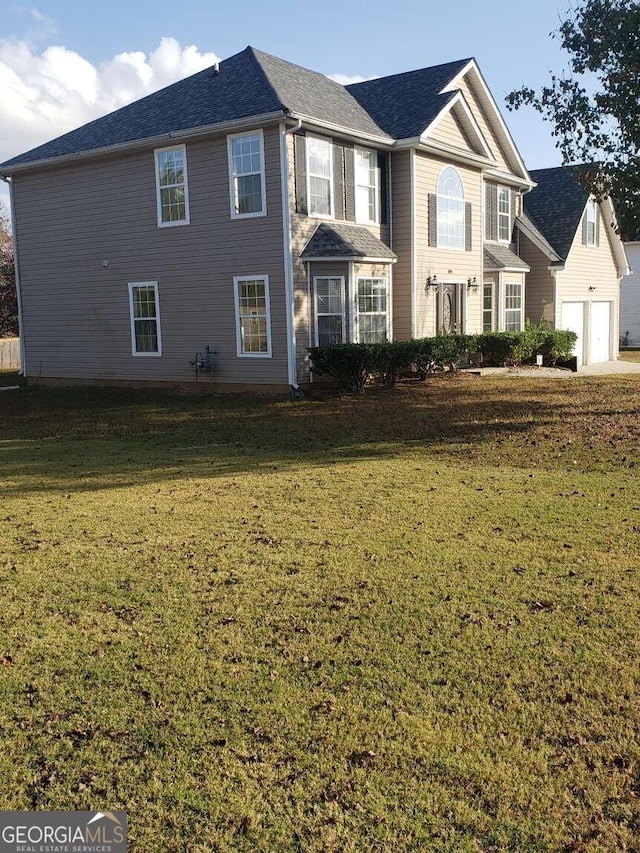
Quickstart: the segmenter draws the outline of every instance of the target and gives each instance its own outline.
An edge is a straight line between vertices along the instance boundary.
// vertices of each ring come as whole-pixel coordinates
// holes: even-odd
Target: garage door
[[[610,360],[610,334],[611,302],[591,302],[591,309],[590,338],[590,363],[596,363],[605,362]]]
[[[562,328],[577,333],[577,340],[574,348],[573,353],[577,358],[577,365],[583,364],[584,340],[584,302],[566,302],[562,304]]]

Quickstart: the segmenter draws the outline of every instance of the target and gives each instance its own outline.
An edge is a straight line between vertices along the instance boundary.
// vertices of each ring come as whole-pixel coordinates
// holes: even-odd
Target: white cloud
[[[379,75],[361,76],[363,75],[346,75],[338,73],[326,75],[331,79],[344,86],[366,81],[366,80],[377,79]]]
[[[109,112],[213,64],[219,59],[213,52],[201,53],[196,46],[182,46],[173,38],[164,37],[154,51],[148,55],[141,51],[120,53],[97,67],[78,53],[63,46],[49,46],[38,53],[27,39],[0,40],[0,128],[0,162],[63,134]],[[36,10],[28,10],[32,17],[39,15]]]

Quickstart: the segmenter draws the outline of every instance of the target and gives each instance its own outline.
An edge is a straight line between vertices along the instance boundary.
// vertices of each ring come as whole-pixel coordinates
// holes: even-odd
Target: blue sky
[[[561,163],[548,126],[531,109],[509,114],[504,105],[505,93],[525,83],[535,88],[547,82],[550,70],[559,71],[567,64],[556,40],[549,38],[567,7],[554,0],[520,3],[486,0],[482,3],[459,0],[439,4],[400,0],[364,4],[334,0],[317,3],[272,0],[268,3],[251,0],[234,3],[170,3],[165,0],[121,0],[92,4],[82,0],[37,0],[35,7],[4,0],[0,45],[0,161],[69,130],[171,81],[233,54],[249,44],[325,74],[358,79],[401,72],[470,56],[476,57],[528,167],[534,169]]]

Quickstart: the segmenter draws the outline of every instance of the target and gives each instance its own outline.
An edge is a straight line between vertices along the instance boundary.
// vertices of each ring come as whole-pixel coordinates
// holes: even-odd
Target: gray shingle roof
[[[251,49],[278,98],[292,113],[301,114],[329,123],[368,134],[384,138],[388,135],[379,127],[368,113],[348,91],[345,87],[318,72],[312,71],[258,50]]]
[[[347,89],[367,111],[381,128],[396,139],[414,138],[420,135],[456,93],[452,92],[441,94],[442,90],[468,63],[471,59],[463,59],[449,63],[349,85]]]
[[[558,167],[531,171],[530,176],[539,185],[524,197],[524,211],[561,259],[566,260],[581,219],[589,194],[588,189],[579,183],[578,177],[587,167],[583,165]]]
[[[366,111],[344,87],[321,74],[298,66],[252,48],[248,48],[221,62],[217,72],[214,66],[202,71],[3,163],[4,167],[90,151],[119,144],[160,136],[173,132],[197,128],[268,113],[302,113],[310,117],[342,126],[352,131],[388,138]]]
[[[368,258],[395,260],[396,256],[393,251],[364,227],[331,222],[320,224],[312,236],[301,254],[301,258],[343,258],[347,259]]]
[[[488,270],[511,269],[520,269],[527,272],[530,268],[522,259],[512,252],[510,248],[505,245],[492,244],[489,246],[485,246],[483,252],[483,262],[484,268]]]
[[[562,260],[541,232],[536,227],[532,220],[524,213],[520,216],[516,217],[515,222],[516,226],[528,239],[532,240],[549,259],[553,264]]]

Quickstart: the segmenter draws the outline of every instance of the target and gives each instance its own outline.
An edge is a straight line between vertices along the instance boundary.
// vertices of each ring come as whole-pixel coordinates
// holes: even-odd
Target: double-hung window
[[[590,247],[595,247],[596,243],[597,205],[595,199],[589,198],[586,209],[586,245]]]
[[[511,193],[508,187],[499,186],[497,192],[498,212],[497,210],[498,222],[498,241],[506,243],[510,243],[511,239]]]
[[[440,174],[437,186],[437,246],[451,249],[465,249],[465,212],[464,191],[462,181],[457,171],[452,167],[446,166]]]
[[[366,224],[376,224],[379,220],[379,186],[377,153],[373,151],[355,148],[354,154],[355,158],[355,202],[356,222]]]
[[[157,209],[158,226],[162,227],[189,224],[189,208],[187,170],[186,149],[184,145],[155,150]]]
[[[333,178],[332,159],[332,146],[330,141],[309,136],[306,140],[307,144],[307,167],[309,190],[308,194],[309,204],[309,214],[324,217],[333,217],[333,201],[332,182]]]
[[[521,331],[523,327],[523,301],[522,297],[523,293],[523,285],[520,283],[506,283],[505,288],[505,331]]]
[[[269,288],[268,276],[242,276],[234,277],[237,347],[237,356],[242,357],[271,357],[271,334]]]
[[[388,283],[386,278],[358,277],[357,282],[358,334],[360,343],[380,343],[387,340],[388,320]]]
[[[343,277],[314,277],[316,317],[316,340],[318,346],[326,346],[345,342],[345,307],[344,303],[345,281]]]
[[[266,215],[266,201],[263,132],[259,130],[251,133],[228,136],[228,149],[231,207],[231,218],[253,217]]]
[[[132,355],[137,356],[160,356],[162,353],[158,286],[157,282],[141,282],[137,283],[129,283],[130,319],[131,327]]]

